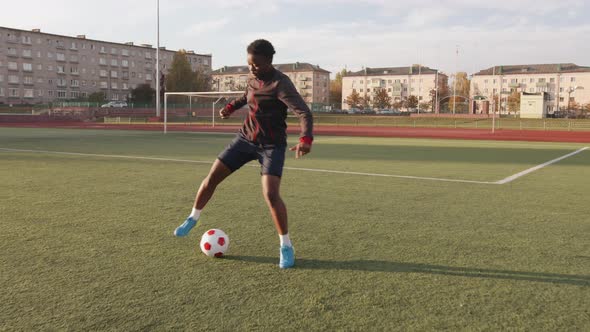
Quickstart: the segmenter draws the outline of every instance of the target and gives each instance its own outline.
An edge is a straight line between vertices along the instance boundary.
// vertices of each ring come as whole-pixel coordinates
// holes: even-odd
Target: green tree
[[[212,90],[212,79],[211,75],[202,68],[198,67],[193,73],[194,79],[194,84],[193,88],[195,89],[194,91],[204,92]],[[246,89],[245,85],[241,86],[238,84],[233,91],[242,91]]]
[[[363,99],[357,91],[353,89],[353,91],[346,99],[346,104],[351,108],[359,108],[363,103]]]
[[[452,112],[454,108],[457,113],[468,113],[468,99],[470,95],[470,81],[466,72],[457,72],[455,75],[455,81],[453,82],[453,86],[449,87],[450,90],[448,95],[452,96],[449,100],[448,107],[449,111]],[[453,105],[456,103],[456,106]]]
[[[106,96],[104,92],[97,92],[93,93],[88,96],[88,100],[89,102],[100,103],[104,103],[106,100]]]
[[[148,84],[139,84],[136,88],[131,90],[131,96],[130,101],[134,103],[150,103],[154,102],[155,98],[156,91]]]
[[[409,109],[413,109],[417,107],[418,105],[418,99],[416,96],[412,95],[410,95],[404,102],[404,107]]]
[[[334,80],[330,80],[330,104],[339,108],[341,107],[342,101],[342,82],[343,78],[346,74],[347,73],[345,69],[343,69],[343,70],[337,73]]]
[[[193,71],[184,50],[180,50],[174,55],[170,69],[165,78],[166,92],[188,92],[197,91],[197,84],[198,76]]]
[[[391,98],[385,89],[375,89],[374,91],[373,98],[373,102],[372,104],[374,108],[382,109],[390,107],[392,99]]]

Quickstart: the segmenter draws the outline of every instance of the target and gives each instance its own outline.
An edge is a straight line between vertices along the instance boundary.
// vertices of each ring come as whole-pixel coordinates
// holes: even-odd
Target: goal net
[[[182,117],[196,120],[201,119],[206,124],[214,127],[216,122],[220,119],[218,112],[220,108],[230,101],[244,94],[244,91],[226,91],[224,92],[166,92],[164,95],[164,133],[166,133],[169,122],[168,119],[169,114],[179,115]],[[169,100],[173,96],[179,96],[174,99],[180,100],[184,100],[179,108],[178,104],[170,104]],[[206,115],[208,107],[211,107],[209,115]]]

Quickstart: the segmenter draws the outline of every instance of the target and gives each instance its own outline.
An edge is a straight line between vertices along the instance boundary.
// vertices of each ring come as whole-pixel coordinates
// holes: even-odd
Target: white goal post
[[[224,92],[166,92],[164,95],[164,134],[168,133],[167,132],[167,102],[168,96],[185,96],[189,97],[189,105],[192,105],[192,99],[193,97],[213,99],[212,106],[212,127],[216,126],[215,125],[215,116],[217,103],[221,100],[225,98],[235,98],[240,96],[244,94],[244,91],[226,91]]]

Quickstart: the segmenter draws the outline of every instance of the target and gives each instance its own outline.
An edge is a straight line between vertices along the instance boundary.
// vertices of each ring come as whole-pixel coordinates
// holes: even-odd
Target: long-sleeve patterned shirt
[[[310,110],[287,75],[274,69],[269,75],[269,79],[260,80],[250,74],[244,95],[232,101],[226,106],[226,110],[232,112],[246,105],[249,109],[248,115],[240,131],[241,135],[252,142],[263,144],[286,144],[286,125],[287,109],[289,109],[297,115],[300,121],[301,128],[300,141],[311,143],[313,136],[313,118]]]

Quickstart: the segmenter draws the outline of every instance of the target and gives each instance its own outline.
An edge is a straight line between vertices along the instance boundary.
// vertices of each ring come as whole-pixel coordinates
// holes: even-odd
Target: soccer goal
[[[225,100],[226,102],[238,97],[244,94],[244,91],[227,91],[223,92],[166,92],[164,95],[164,133],[167,133],[168,111],[168,96],[186,96],[189,103],[188,111],[192,110],[193,101],[196,99],[203,99],[210,100],[212,104],[211,126],[215,128],[215,118],[217,109],[220,105],[217,104]]]

